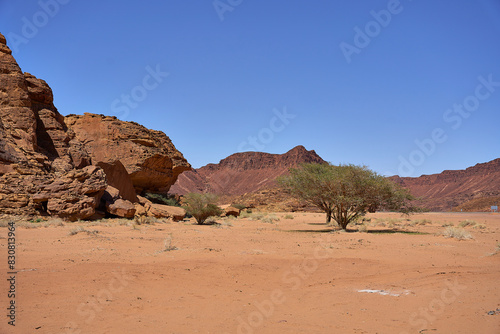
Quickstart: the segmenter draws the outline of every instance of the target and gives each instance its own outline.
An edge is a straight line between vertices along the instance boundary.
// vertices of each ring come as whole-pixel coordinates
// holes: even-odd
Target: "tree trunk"
[[[332,216],[331,217],[331,212],[327,212],[326,215],[326,224],[330,224]]]

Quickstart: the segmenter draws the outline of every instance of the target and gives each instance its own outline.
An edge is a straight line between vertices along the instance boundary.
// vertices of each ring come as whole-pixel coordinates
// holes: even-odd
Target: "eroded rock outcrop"
[[[42,214],[55,215],[70,220],[85,219],[104,215],[97,210],[107,210],[108,214],[130,218],[136,213],[138,202],[136,191],[167,191],[183,171],[191,169],[189,164],[164,133],[151,130],[132,122],[123,122],[114,117],[89,114],[65,117],[60,114],[53,103],[53,92],[46,82],[28,73],[23,73],[6,44],[4,36],[0,34],[0,213],[15,214]],[[109,196],[110,186],[117,190],[112,199],[102,200],[103,193]]]
[[[115,117],[85,113],[84,115],[70,115],[65,118],[66,126],[75,134],[71,142],[86,142],[85,148],[94,163],[102,162],[111,163],[118,160],[124,165],[138,194],[146,190],[158,192],[166,192],[175,182],[181,173],[192,168],[189,164],[175,147],[170,139],[161,131],[150,130],[136,123],[120,121]]]

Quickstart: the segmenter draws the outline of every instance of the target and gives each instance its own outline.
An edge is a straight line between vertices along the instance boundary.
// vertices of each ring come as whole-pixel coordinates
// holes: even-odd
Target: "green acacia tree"
[[[208,193],[203,194],[197,193],[189,193],[184,197],[183,201],[185,205],[183,207],[186,211],[186,213],[194,217],[198,224],[202,225],[208,217],[213,216],[218,216],[222,213],[222,209],[216,205],[217,197],[216,195]]]
[[[289,193],[318,207],[326,213],[326,222],[330,223],[333,218],[344,231],[348,224],[369,212],[374,212],[380,209],[402,212],[407,214],[415,210],[410,203],[413,198],[407,190],[364,166],[358,166],[350,164],[337,166],[326,163],[320,164],[314,163],[303,164],[298,168],[290,168],[290,174],[279,178],[278,183]]]

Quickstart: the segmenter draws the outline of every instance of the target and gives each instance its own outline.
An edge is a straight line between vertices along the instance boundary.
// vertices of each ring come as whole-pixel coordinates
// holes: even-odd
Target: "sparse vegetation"
[[[472,235],[467,231],[464,229],[460,227],[447,227],[443,233],[444,236],[450,238],[454,238],[460,240],[472,239]]]
[[[241,211],[242,210],[246,209],[246,206],[242,204],[236,203],[230,205],[235,208],[236,208]]]
[[[368,212],[374,212],[381,208],[404,213],[409,213],[417,210],[408,202],[413,198],[407,190],[364,166],[346,165],[312,164],[304,164],[299,168],[290,168],[290,175],[279,178],[278,181],[285,190],[297,197],[318,207],[326,213],[326,222],[330,223],[333,218],[344,231],[348,224],[363,216]]]
[[[159,222],[158,218],[147,216],[140,215],[142,216],[136,216],[135,215],[134,220],[137,225],[151,225]]]
[[[203,224],[208,217],[213,216],[220,216],[222,212],[223,212],[221,208],[216,205],[217,197],[216,195],[207,193],[206,194],[190,193],[184,197],[185,207],[186,213],[194,217],[198,224]]]
[[[241,212],[239,217],[237,218],[250,218],[252,215],[252,213],[247,211],[243,211]]]
[[[261,220],[264,223],[269,223],[271,224],[275,222],[280,220],[281,219],[274,214],[271,214],[271,215],[263,217]]]
[[[169,234],[168,237],[165,238],[164,243],[164,247],[162,251],[162,252],[166,252],[174,250],[177,250],[178,248],[174,246],[172,246],[172,234]]]
[[[67,233],[71,236],[75,235],[79,233],[86,233],[89,235],[95,235],[99,232],[96,230],[88,230],[81,226],[77,226],[77,227],[71,229],[69,233]]]
[[[217,220],[217,217],[213,216],[211,216],[207,218],[206,219],[204,222],[205,225],[214,225],[219,224]]]
[[[468,220],[464,220],[459,223],[459,227],[465,228],[463,227],[471,226],[471,227],[477,224],[474,220],[470,220],[466,219]]]
[[[294,219],[294,215],[292,214],[287,214],[282,217],[285,219]]]
[[[170,196],[166,194],[150,193],[146,193],[145,196],[148,199],[152,202],[157,204],[161,204],[171,206],[176,206],[180,207],[181,206],[179,202],[172,196]]]
[[[367,226],[364,224],[362,224],[358,226],[358,232],[367,232]]]

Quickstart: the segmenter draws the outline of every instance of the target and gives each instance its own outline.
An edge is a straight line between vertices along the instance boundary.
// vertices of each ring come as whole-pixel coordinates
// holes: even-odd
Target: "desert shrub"
[[[263,217],[261,220],[261,222],[266,223],[272,224],[276,221],[277,221],[281,220],[275,215],[268,215],[270,216]]]
[[[26,222],[16,222],[16,227],[22,227],[28,229],[33,229],[41,227],[41,225],[36,223]]]
[[[266,215],[267,214],[261,213],[255,213],[249,218],[252,220],[262,220]]]
[[[474,220],[467,220],[469,219],[462,221],[459,223],[459,226],[463,228],[464,227],[471,226],[471,227],[477,224],[476,223]]]
[[[235,208],[236,208],[241,211],[241,210],[246,209],[246,206],[242,204],[236,203],[230,205]]]
[[[416,220],[415,223],[417,225],[424,225],[432,223],[433,222],[427,219],[419,219],[421,220]]]
[[[165,194],[150,193],[146,193],[145,196],[148,199],[152,202],[157,204],[161,204],[171,206],[176,206],[180,207],[180,205],[178,201],[172,196]]]
[[[292,214],[287,214],[282,217],[285,219],[294,219],[294,215]]]
[[[469,232],[462,228],[458,227],[447,227],[443,233],[444,236],[450,238],[454,238],[459,240],[472,239],[472,235]]]
[[[246,212],[250,214],[253,212],[252,209],[247,209]]]
[[[79,233],[86,233],[89,235],[95,235],[99,232],[95,230],[88,230],[81,226],[77,226],[77,227],[71,229],[69,233],[68,233],[70,236],[75,235]]]
[[[361,232],[367,232],[367,226],[363,224],[362,224],[358,226],[358,231]]]
[[[217,197],[213,194],[208,194],[188,193],[184,198],[185,206],[184,208],[188,214],[194,217],[198,224],[203,224],[208,217],[213,216],[219,216],[223,213],[222,209],[215,204],[217,199]]]
[[[205,219],[204,224],[208,225],[212,225],[219,224],[217,221],[217,217],[213,216],[211,216]]]
[[[242,211],[239,216],[238,218],[250,218],[252,216],[251,211],[249,214],[248,210],[246,211]]]
[[[136,216],[135,215],[134,220],[137,225],[151,225],[159,222],[159,220],[158,219],[154,217],[144,216]]]
[[[476,229],[486,229],[486,225],[482,224],[476,224],[478,225],[474,225],[473,228]]]

